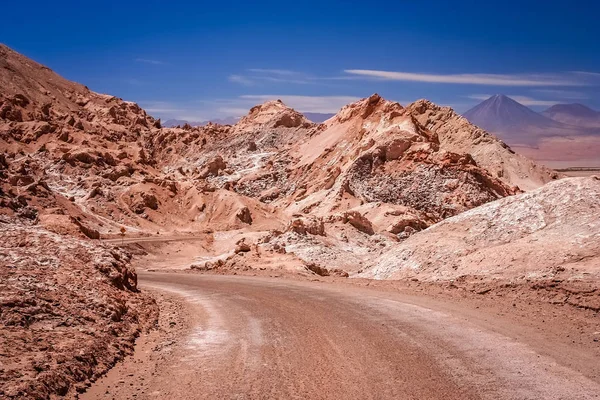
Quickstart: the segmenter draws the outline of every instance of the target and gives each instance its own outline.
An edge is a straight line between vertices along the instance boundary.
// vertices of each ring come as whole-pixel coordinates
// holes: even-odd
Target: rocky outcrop
[[[100,233],[96,230],[90,228],[80,222],[80,221],[73,217],[70,217],[70,221],[77,226],[82,233],[87,237],[91,239],[100,239]]]
[[[342,223],[348,223],[358,230],[369,235],[374,234],[374,230],[371,222],[366,218],[358,211],[347,211],[342,216]]]
[[[251,248],[249,244],[247,242],[246,244],[245,238],[243,238],[236,242],[236,245],[234,251],[235,254],[243,253],[251,251]]]
[[[310,217],[294,216],[290,222],[286,230],[288,232],[295,232],[305,236],[307,234],[325,236],[325,226],[322,218]]]
[[[221,156],[217,156],[206,162],[206,163],[203,167],[199,175],[199,178],[204,179],[210,176],[217,176],[221,170],[224,170],[228,167]]]
[[[335,117],[327,121],[327,126],[292,149],[302,156],[296,165],[285,165],[285,175],[297,178],[288,183],[278,178],[274,183],[281,193],[290,192],[292,186],[299,189],[294,196],[297,201],[317,197],[321,199],[316,209],[308,213],[321,212],[329,215],[346,202],[354,206],[366,203],[382,203],[407,207],[413,210],[412,214],[426,213],[429,217],[426,223],[435,222],[496,199],[518,193],[518,188],[508,185],[492,175],[478,164],[469,153],[453,153],[442,148],[437,133],[428,129],[398,103],[387,101],[376,94],[343,108]],[[244,187],[250,186],[250,178],[243,180]],[[258,180],[261,175],[255,174],[253,178]],[[280,196],[278,203],[286,203]],[[269,174],[277,176],[272,168]]]
[[[0,121],[4,120],[12,123],[12,129],[8,130],[8,124],[0,122],[0,131],[10,133],[7,135],[19,140],[30,141],[42,135],[58,131],[64,136],[68,132],[76,135],[78,131],[88,131],[110,135],[109,131],[121,138],[135,139],[135,135],[149,131],[156,121],[146,114],[137,104],[123,101],[112,96],[106,96],[92,92],[86,87],[66,80],[47,68],[0,44],[0,82],[2,89],[0,93]],[[44,121],[42,125],[31,123],[36,121]]]
[[[385,250],[440,221],[553,179],[545,170],[515,154],[507,146],[448,109],[423,100],[404,107],[376,94],[348,105],[323,124],[313,124],[277,99],[257,106],[233,126],[212,125],[165,128],[136,104],[90,91],[3,47],[0,52],[0,115],[0,142],[7,150],[0,161],[0,215],[19,218],[24,222],[43,224],[64,235],[115,237],[122,226],[141,235],[164,230],[184,232],[215,231],[235,229],[250,233],[275,229],[285,233],[275,240],[279,250],[317,258],[325,265],[356,271]],[[228,251],[236,250],[233,241]]]
[[[396,279],[417,277],[421,280],[450,280],[465,275],[473,275],[487,278],[524,279],[554,278],[559,279],[600,279],[600,272],[597,267],[600,262],[600,177],[585,178],[569,178],[550,183],[536,190],[492,202],[440,222],[421,232],[417,233],[381,256],[362,276],[380,279]]]
[[[274,101],[270,101],[252,108],[247,116],[243,117],[235,126],[237,131],[246,131],[262,129],[289,128],[307,128],[312,125],[302,114],[288,107],[279,99]]]
[[[332,269],[328,269],[317,264],[313,262],[305,263],[306,268],[310,271],[317,275],[322,276],[329,276],[348,277],[349,275],[347,272],[336,268]]]
[[[420,100],[405,107],[405,113],[415,118],[421,125],[435,133],[439,139],[441,148],[454,153],[467,153],[471,155],[478,165],[485,169],[493,176],[510,186],[517,186],[523,190],[531,190],[560,177],[558,173],[514,152],[508,145],[489,133],[472,124],[468,120],[457,114],[450,107],[442,107],[426,100]]]
[[[243,207],[237,211],[236,216],[237,219],[246,224],[252,224],[253,221],[251,213],[249,208],[247,207]]]
[[[137,214],[143,214],[147,208],[153,210],[157,210],[159,205],[158,200],[155,194],[142,192],[142,193],[137,194],[131,205],[131,209]]]
[[[93,242],[57,235],[40,228],[25,227],[6,222],[0,224],[0,342],[2,346],[0,377],[0,394],[9,399],[62,397],[84,391],[87,386],[116,362],[132,352],[134,340],[145,327],[150,327],[156,319],[158,311],[153,301],[137,291],[137,276],[129,264],[130,255],[120,250],[97,245]]]

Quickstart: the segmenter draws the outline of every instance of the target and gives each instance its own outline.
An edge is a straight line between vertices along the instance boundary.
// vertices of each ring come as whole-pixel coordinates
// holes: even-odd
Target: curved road
[[[420,298],[340,285],[255,278],[153,273],[139,274],[142,287],[161,293],[171,293],[185,300],[192,325],[178,345],[172,348],[160,367],[143,379],[132,374],[120,382],[123,387],[145,379],[143,390],[130,398],[197,399],[589,399],[600,398],[600,384],[500,333],[502,321],[479,319]],[[126,398],[103,388],[97,398]]]

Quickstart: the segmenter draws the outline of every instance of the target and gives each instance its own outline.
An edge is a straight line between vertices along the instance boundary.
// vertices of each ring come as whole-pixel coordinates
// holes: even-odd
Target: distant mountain
[[[558,104],[553,106],[542,112],[543,115],[549,118],[562,123],[572,125],[591,128],[600,127],[600,113],[582,104],[576,103],[572,104]]]
[[[235,117],[229,116],[231,117],[226,117],[219,119],[212,119],[203,123],[205,124],[209,122],[221,125],[233,125],[237,123],[239,121],[240,117]]]
[[[199,121],[191,121],[175,119],[170,119],[161,123],[162,126],[172,128],[170,127],[182,126],[186,124],[186,123],[192,126],[200,126],[206,123]]]
[[[542,162],[549,166],[557,167],[574,166],[600,166],[600,124],[595,126],[589,123],[593,118],[595,111],[580,105],[557,105],[545,111],[543,115],[532,110],[504,95],[495,95],[463,114],[470,122],[494,134],[521,154]],[[588,125],[582,125],[582,121],[587,121]]]
[[[335,115],[336,114],[330,113],[314,113],[306,112],[302,114],[309,120],[315,123],[321,123],[329,119]]]
[[[539,138],[551,136],[564,136],[578,134],[581,128],[568,125],[554,120],[534,111],[512,99],[504,95],[494,95],[463,114],[470,122],[482,128],[495,134],[511,145],[535,144]]]
[[[167,120],[161,124],[164,127],[171,127],[182,126],[187,123],[191,126],[203,126],[210,122],[221,125],[231,125],[236,124],[240,117],[226,117],[219,119],[214,119],[207,121],[191,121],[176,119],[171,119]]]
[[[462,115],[470,121],[489,131],[502,131],[529,126],[554,127],[560,126],[560,124],[530,109],[505,95],[494,95]]]

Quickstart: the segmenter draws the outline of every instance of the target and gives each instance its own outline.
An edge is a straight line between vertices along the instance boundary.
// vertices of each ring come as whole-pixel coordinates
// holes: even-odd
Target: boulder
[[[236,244],[236,246],[234,250],[234,253],[237,254],[245,252],[249,252],[251,249],[250,245],[245,242],[245,238],[241,238]]]
[[[248,224],[252,224],[253,219],[250,211],[247,207],[240,208],[236,214],[236,218],[237,218],[242,222]]]
[[[15,108],[12,104],[8,103],[5,103],[0,105],[0,119],[6,119],[10,121],[21,122],[23,121],[22,114],[20,110]]]
[[[218,176],[219,171],[223,170],[227,168],[226,164],[221,156],[214,157],[204,164],[199,176],[202,180],[210,176]]]
[[[316,235],[325,236],[325,232],[324,223],[322,218],[314,217],[297,217],[297,216],[291,220],[287,227],[286,232],[295,232],[304,235],[309,234]]]
[[[136,196],[136,200],[131,204],[131,208],[136,214],[140,214],[144,213],[145,209],[149,208],[153,210],[157,210],[159,205],[157,197],[153,194],[149,193],[142,193]]]
[[[343,222],[348,223],[358,230],[369,235],[374,235],[374,230],[371,222],[358,211],[348,211],[343,214]]]

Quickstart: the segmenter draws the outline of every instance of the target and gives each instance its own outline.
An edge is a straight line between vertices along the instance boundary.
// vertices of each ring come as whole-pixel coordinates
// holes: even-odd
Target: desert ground
[[[141,286],[155,295],[161,308],[159,328],[140,339],[133,356],[118,365],[82,395],[82,399],[141,398],[312,398],[335,399],[351,396],[376,399],[421,398],[486,399],[597,398],[600,385],[598,323],[592,323],[595,312],[535,301],[535,293],[523,298],[515,292],[495,289],[484,295],[459,287],[375,285],[363,281],[352,284],[320,278],[309,281],[302,279],[153,272],[140,274]]]
[[[353,395],[359,398],[434,398],[479,399],[598,398],[600,383],[600,324],[598,319],[600,300],[595,283],[550,278],[520,282],[466,278],[442,282],[422,281],[418,279],[386,281],[300,274],[292,269],[240,268],[233,271],[198,271],[189,269],[202,255],[206,237],[124,239],[122,246],[139,255],[135,264],[141,288],[154,296],[160,309],[157,328],[139,338],[133,355],[117,365],[81,395],[81,399],[224,398],[312,398],[335,399]]]

